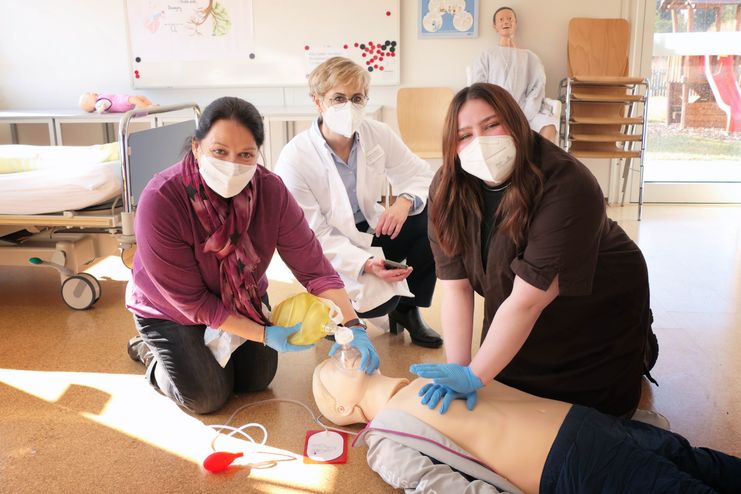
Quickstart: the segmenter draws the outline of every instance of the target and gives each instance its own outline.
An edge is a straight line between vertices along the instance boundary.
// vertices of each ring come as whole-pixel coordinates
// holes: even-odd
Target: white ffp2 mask
[[[479,179],[499,185],[506,181],[511,176],[515,163],[516,149],[513,137],[506,135],[480,136],[475,138],[462,150],[458,154],[463,170]]]
[[[219,195],[225,198],[230,198],[236,195],[244,189],[253,177],[257,169],[257,165],[245,165],[221,160],[205,154],[201,154],[198,163],[200,173],[207,185],[215,192]]]
[[[351,137],[361,124],[364,118],[364,108],[357,108],[349,101],[342,105],[335,105],[328,108],[322,113],[323,120],[332,131],[346,137]]]

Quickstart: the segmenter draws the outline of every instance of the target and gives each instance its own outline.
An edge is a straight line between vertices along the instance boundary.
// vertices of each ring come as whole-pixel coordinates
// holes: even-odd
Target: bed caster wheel
[[[77,310],[82,310],[87,309],[93,305],[97,299],[95,285],[86,276],[80,275],[74,275],[64,280],[61,287],[61,294],[64,301],[70,308]]]
[[[124,265],[129,269],[133,269],[133,261],[134,255],[136,251],[136,244],[128,247],[121,249],[120,257]]]
[[[92,275],[88,273],[82,272],[77,275],[83,277],[91,282],[93,286],[95,294],[94,303],[96,303],[100,298],[102,290],[101,286],[98,280]]]

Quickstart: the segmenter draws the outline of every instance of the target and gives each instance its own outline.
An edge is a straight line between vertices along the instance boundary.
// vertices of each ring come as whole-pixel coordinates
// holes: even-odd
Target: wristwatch
[[[343,326],[350,328],[351,327],[362,327],[362,328],[367,330],[367,325],[362,319],[356,318],[343,323]]]

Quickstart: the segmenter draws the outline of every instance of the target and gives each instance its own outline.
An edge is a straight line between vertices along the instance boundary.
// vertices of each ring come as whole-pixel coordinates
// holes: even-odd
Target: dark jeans
[[[638,493],[667,493],[704,492],[741,493],[741,459],[707,448],[694,448],[683,436],[643,423],[609,416],[590,408],[574,405],[564,421],[548,456],[544,467],[540,485],[540,493],[608,493],[615,492]]]
[[[410,290],[415,297],[394,297],[380,306],[358,315],[362,317],[379,317],[388,313],[395,309],[397,305],[411,307],[430,307],[436,281],[434,258],[431,249],[427,231],[428,223],[427,205],[422,212],[407,218],[398,236],[392,240],[389,235],[373,236],[372,246],[381,246],[386,258],[398,262],[406,260],[406,264],[414,268],[407,280]],[[367,232],[369,225],[365,221],[356,225],[359,231]]]
[[[187,411],[198,414],[210,413],[222,407],[233,392],[249,392],[263,390],[270,384],[277,371],[278,357],[276,350],[257,342],[247,341],[235,350],[226,366],[222,368],[204,342],[205,325],[183,325],[167,320],[141,317],[134,315],[136,329],[155,356],[144,376],[154,388],[170,398]]]

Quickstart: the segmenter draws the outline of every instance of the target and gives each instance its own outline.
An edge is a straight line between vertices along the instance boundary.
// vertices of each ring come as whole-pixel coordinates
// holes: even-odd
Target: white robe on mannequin
[[[549,106],[544,103],[546,77],[543,65],[538,57],[531,50],[497,46],[490,50],[484,52],[474,61],[471,78],[471,84],[478,82],[486,82],[498,85],[506,89],[515,99],[524,113],[532,129],[538,132],[547,125],[558,126],[558,117],[553,115]]]

